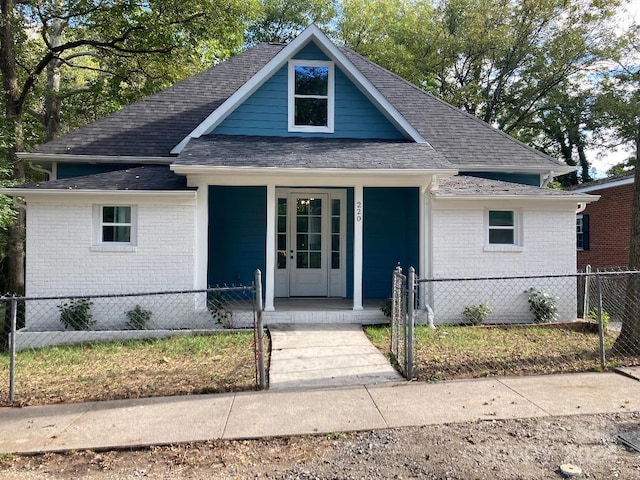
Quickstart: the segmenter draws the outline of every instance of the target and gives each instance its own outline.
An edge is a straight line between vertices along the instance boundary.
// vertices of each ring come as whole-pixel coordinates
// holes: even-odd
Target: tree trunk
[[[622,354],[640,355],[640,275],[630,275],[627,281],[624,315],[621,332],[614,345],[614,352]],[[640,138],[640,125],[637,126],[635,143],[636,149],[636,165],[634,171],[634,188],[632,209],[631,230],[629,249],[629,270],[640,270],[640,170],[639,166]]]
[[[14,0],[0,0],[0,6],[2,17],[0,24],[0,71],[2,78],[5,100],[5,117],[7,132],[12,139],[7,148],[7,157],[12,169],[12,179],[22,184],[25,180],[25,163],[15,154],[23,149],[22,107],[20,98],[21,94],[18,84],[14,31],[16,10]],[[26,219],[24,210],[20,208],[14,224],[8,229],[8,271],[7,286],[9,293],[24,294],[25,223]]]
[[[60,121],[61,101],[60,96],[61,68],[61,63],[58,59],[54,59],[47,65],[46,74],[46,84],[44,104],[44,114],[45,142],[53,140],[60,135]],[[53,48],[62,45],[62,33],[65,26],[65,22],[59,18],[54,18],[49,29],[49,42]],[[62,3],[58,2],[60,10],[65,7]]]

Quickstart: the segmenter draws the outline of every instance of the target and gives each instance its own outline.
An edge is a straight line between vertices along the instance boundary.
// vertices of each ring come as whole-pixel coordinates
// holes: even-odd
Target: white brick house
[[[572,169],[428,94],[346,48],[337,47],[315,27],[310,27],[288,45],[262,44],[110,116],[20,155],[50,171],[50,180],[2,190],[5,194],[23,197],[27,205],[27,246],[26,287],[28,296],[64,295],[205,288],[209,285],[250,282],[256,267],[264,273],[265,311],[278,319],[282,298],[307,297],[348,300],[350,307],[334,315],[333,321],[369,321],[378,315],[379,302],[390,294],[390,273],[397,263],[415,267],[420,278],[494,276],[517,274],[566,274],[575,272],[575,212],[579,205],[597,197],[542,188],[547,181]],[[560,309],[563,321],[575,319],[575,299],[568,297]],[[30,320],[27,315],[27,328],[54,328],[55,318]],[[437,319],[442,300],[433,291],[422,300],[433,304]],[[522,293],[510,303],[526,307],[526,296]],[[442,309],[441,321],[456,321],[454,317]],[[479,301],[470,293],[469,303]]]

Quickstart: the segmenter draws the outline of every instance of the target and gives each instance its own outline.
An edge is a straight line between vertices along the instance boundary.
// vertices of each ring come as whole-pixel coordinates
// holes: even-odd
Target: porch
[[[294,323],[318,324],[325,323],[351,323],[364,325],[373,324],[388,323],[388,318],[384,316],[380,309],[383,300],[363,300],[363,310],[353,310],[353,299],[333,298],[275,298],[274,304],[275,310],[264,312],[265,324]]]

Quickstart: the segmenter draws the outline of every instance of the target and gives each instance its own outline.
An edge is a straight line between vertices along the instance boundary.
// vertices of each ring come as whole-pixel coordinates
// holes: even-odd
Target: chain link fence
[[[236,390],[265,387],[264,350],[260,273],[256,271],[256,283],[246,286],[219,287],[202,290],[63,297],[0,297],[0,306],[9,329],[0,358],[0,369],[7,380],[6,389],[0,381],[0,402],[7,398],[10,403],[51,403],[53,397],[59,401],[77,401]]]
[[[392,280],[391,317],[391,334],[390,351],[392,359],[402,374],[407,378],[413,378],[413,360],[412,356],[413,350],[413,330],[414,292],[415,272],[411,267],[408,277],[402,274],[402,268],[398,267],[394,270]]]
[[[415,283],[415,300],[411,302],[409,286],[404,298],[416,308],[413,315],[400,313],[408,322],[411,317],[419,325],[409,346],[413,359],[414,377],[420,380],[434,380],[488,376],[577,372],[640,365],[640,272],[616,271],[560,275],[477,278],[418,279]],[[394,273],[394,292],[401,292]]]

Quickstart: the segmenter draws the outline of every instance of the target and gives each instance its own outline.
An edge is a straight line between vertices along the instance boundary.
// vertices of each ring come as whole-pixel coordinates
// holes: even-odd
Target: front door
[[[289,256],[291,269],[289,277],[289,296],[328,296],[329,238],[327,234],[329,223],[328,195],[321,193],[309,193],[298,192],[289,194],[289,218],[291,235],[289,241]]]

